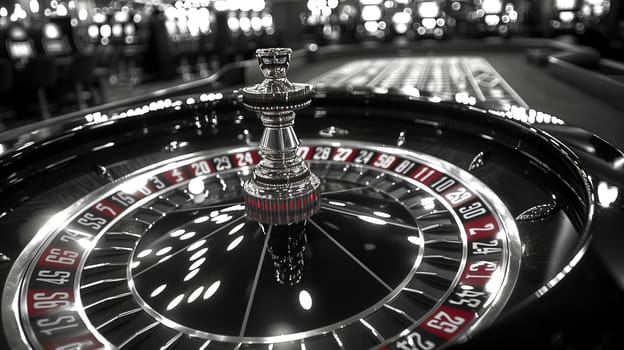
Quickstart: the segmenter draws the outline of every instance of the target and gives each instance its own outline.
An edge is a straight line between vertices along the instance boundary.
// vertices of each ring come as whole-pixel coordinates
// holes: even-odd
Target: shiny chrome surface
[[[315,214],[320,208],[319,188],[320,182],[317,176],[311,173],[306,163],[297,154],[299,141],[293,127],[295,120],[295,111],[311,103],[311,86],[303,84],[291,84],[285,76],[290,63],[291,49],[272,48],[270,49],[257,49],[256,54],[264,79],[263,83],[243,88],[243,104],[247,109],[258,113],[265,128],[259,146],[262,158],[253,175],[245,184],[245,203],[247,215],[261,223],[276,225],[287,225],[303,221]]]

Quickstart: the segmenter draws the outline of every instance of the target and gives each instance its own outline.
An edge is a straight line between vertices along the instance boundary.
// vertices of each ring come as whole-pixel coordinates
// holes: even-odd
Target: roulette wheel
[[[288,81],[290,49],[260,49],[257,54],[264,80],[257,85],[194,97],[186,95],[157,101],[115,117],[65,120],[64,124],[30,131],[28,135],[2,144],[2,228],[2,342],[17,349],[438,349],[470,345],[491,329],[504,328],[527,309],[567,286],[585,262],[594,238],[623,223],[621,152],[605,142],[592,152],[582,152],[582,132],[564,127],[559,119],[540,113],[531,124],[507,118],[505,114],[473,104],[452,103],[424,94],[401,94],[391,89],[318,87]],[[517,327],[504,335],[524,332]],[[621,166],[606,166],[608,159]]]

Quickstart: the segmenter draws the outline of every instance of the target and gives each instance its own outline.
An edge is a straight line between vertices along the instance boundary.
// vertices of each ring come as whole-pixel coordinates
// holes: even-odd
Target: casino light
[[[189,260],[191,262],[196,260],[204,256],[208,250],[208,248],[202,248],[191,256]],[[205,240],[202,240],[197,243],[204,243],[207,241]],[[194,245],[196,245],[195,243]]]
[[[195,37],[199,35],[201,31],[200,30],[200,24],[199,13],[197,8],[192,8],[187,10],[186,15],[188,19],[186,23],[187,23],[188,30],[190,34],[190,35]]]
[[[495,26],[499,24],[500,22],[500,18],[498,15],[494,15],[490,14],[485,16],[484,21],[488,26]]]
[[[93,14],[93,21],[96,23],[105,23],[106,21],[106,15],[100,12],[97,12]]]
[[[123,34],[123,28],[121,24],[117,23],[116,23],[112,26],[111,33],[112,31],[112,36],[117,37],[121,37]]]
[[[302,308],[307,311],[311,309],[312,305],[312,298],[309,292],[305,290],[301,290],[299,294],[299,302]]]
[[[204,288],[203,286],[199,286],[194,292],[192,292],[187,301],[187,303],[193,303],[202,293]]]
[[[407,85],[400,88],[400,91],[407,96],[416,97],[420,97],[420,90],[417,88],[411,85]]]
[[[234,17],[235,16],[230,16],[228,19],[227,23],[229,28],[232,32],[236,32],[240,30],[240,26],[238,18]]]
[[[574,12],[570,11],[561,11],[559,14],[559,19],[564,23],[568,23],[572,22],[575,18],[575,16]]]
[[[100,34],[103,38],[107,38],[111,36],[112,32],[111,26],[107,24],[105,24],[100,27]]]
[[[152,249],[146,249],[137,254],[137,258],[139,258],[140,259],[150,255],[152,253]]]
[[[220,280],[211,284],[207,289],[203,297],[204,300],[206,300],[213,296],[217,291],[219,289],[221,282]]]
[[[224,0],[216,0],[213,5],[215,10],[215,11],[220,12],[226,11],[228,6],[227,7],[227,2]]]
[[[412,16],[408,13],[403,11],[395,13],[392,17],[392,22],[396,24],[407,24],[411,22],[412,20]]]
[[[604,0],[585,0],[586,5],[591,6],[593,15],[599,17],[607,14],[610,8],[610,1]]]
[[[340,22],[344,22],[342,23],[348,22],[356,15],[358,11],[354,6],[350,5],[346,5],[342,6],[339,11],[339,18]]]
[[[376,21],[368,21],[364,23],[364,27],[367,32],[372,33],[377,32],[379,29],[379,23]]]
[[[188,270],[192,272],[192,271],[196,270],[207,261],[206,257],[202,257],[191,264],[191,266],[189,266]]]
[[[385,218],[391,218],[391,215],[385,212],[377,211],[376,210],[373,214],[380,217]]]
[[[163,284],[156,288],[150,295],[151,298],[153,298],[157,296],[163,292],[166,289],[167,285],[168,284]]]
[[[363,221],[373,224],[378,225],[386,225],[387,223],[385,220],[363,215],[358,215],[358,218]]]
[[[422,20],[422,24],[425,29],[429,29],[430,30],[436,27],[436,22],[435,18],[423,18]]]
[[[243,240],[245,236],[241,235],[236,238],[230,243],[226,249],[227,251],[231,251],[238,247]]]
[[[169,6],[164,11],[165,17],[169,20],[175,20],[177,13],[177,11],[175,7]]]
[[[61,33],[58,27],[55,25],[51,23],[47,23],[44,27],[44,34],[46,38],[53,39],[58,39],[61,37]]]
[[[19,3],[14,4],[14,10],[10,17],[10,20],[14,22],[27,18],[27,12],[23,9]]]
[[[59,16],[67,16],[68,12],[68,11],[64,4],[60,3],[62,4],[59,4],[56,10],[56,14]]]
[[[87,9],[83,8],[81,8],[78,12],[78,19],[82,21],[86,21],[88,18],[88,13]]]
[[[194,243],[187,248],[187,251],[190,252],[195,250],[199,248],[204,245],[207,241],[204,239]],[[192,257],[191,257],[190,261],[197,260]],[[207,248],[206,249],[207,251]],[[201,253],[201,250],[200,251]]]
[[[506,104],[502,111],[498,110],[488,109],[488,112],[506,118],[524,122],[530,124],[538,123],[539,124],[543,124],[564,125],[565,123],[561,118],[542,112],[531,109],[527,110],[526,108],[514,105]]]
[[[241,17],[239,20],[240,29],[244,32],[250,32],[251,30],[251,22],[249,18],[250,17]]]
[[[212,221],[219,225],[231,220],[233,217],[229,215],[225,214],[221,214],[213,217],[211,220]],[[217,211],[216,213],[218,213]],[[212,216],[212,213],[211,214]]]
[[[251,18],[251,27],[254,32],[259,32],[261,31],[263,27],[262,25],[262,21],[259,16],[255,16]]]
[[[431,2],[423,2],[418,5],[418,12],[421,18],[433,18],[438,16],[440,11],[440,8],[437,2],[429,1]]]
[[[125,183],[120,186],[119,190],[126,193],[131,194],[141,190],[145,191],[146,187],[148,183],[148,179],[144,177],[137,177],[132,179],[125,182]]]
[[[169,311],[177,307],[184,298],[186,296],[183,294],[181,294],[179,295],[173,299],[171,301],[168,305],[166,309]]]
[[[502,12],[503,8],[502,0],[484,0],[482,4],[482,8],[485,13],[488,14],[498,14]]]
[[[127,22],[129,19],[129,15],[128,10],[126,7],[126,11],[121,11],[115,12],[115,14],[113,16],[114,20],[118,22]]]
[[[227,9],[230,11],[238,11],[241,7],[241,0],[228,0],[226,1],[227,7]]]
[[[134,35],[136,31],[136,27],[133,25],[129,23],[124,26],[124,33],[127,35]]]
[[[381,19],[382,17],[382,11],[380,7],[375,5],[371,5],[369,6],[364,6],[362,9],[361,16],[364,21],[376,21]]]
[[[181,229],[177,230],[171,233],[170,236],[176,238],[174,237],[178,237],[182,235],[186,232],[184,229]]]
[[[251,5],[251,1],[247,0],[248,1],[240,1],[239,4],[239,10],[243,12],[247,12],[251,11],[252,7]]]
[[[190,30],[187,22],[186,11],[185,9],[179,9],[178,12],[177,17],[176,15],[178,31],[183,34],[189,33]]]
[[[259,12],[263,11],[265,8],[266,7],[265,0],[251,0],[251,2],[250,7],[252,11]]]
[[[262,25],[264,28],[268,28],[273,26],[273,19],[271,15],[267,14],[268,15],[264,15],[261,20],[262,20]]]
[[[406,33],[412,21],[412,17],[411,14],[403,11],[395,13],[392,17],[392,21],[394,25],[395,31],[400,34],[402,34]]]
[[[419,246],[423,245],[423,241],[422,237],[418,236],[408,236],[408,241],[413,244]]]
[[[615,186],[611,186],[602,180],[598,185],[597,192],[598,201],[601,207],[607,208],[611,206],[617,199],[619,195],[619,189]]]
[[[196,235],[196,232],[194,231],[190,231],[192,232],[187,232],[180,236],[179,239],[180,240],[182,241],[190,239]]]
[[[466,92],[460,92],[455,95],[455,102],[460,103],[468,105],[475,105],[477,101],[475,97],[471,96]]]
[[[395,23],[394,27],[395,31],[399,34],[405,34],[409,28],[409,26],[405,24],[401,23]]]
[[[167,246],[169,247],[165,247],[156,252],[156,256],[160,256],[164,255],[173,249],[171,246]]]
[[[29,3],[29,7],[32,13],[38,13],[40,9],[40,6],[38,0],[31,0]]]
[[[205,222],[211,219],[210,218],[209,216],[202,216],[193,220],[193,223],[198,224]]]
[[[574,0],[555,0],[555,7],[559,10],[571,10],[575,9],[577,5],[576,2],[578,1]]]
[[[236,226],[229,231],[227,235],[233,235],[242,229],[245,225],[245,223],[240,223],[240,224]]]
[[[212,21],[211,18],[211,14],[209,10],[205,7],[202,7],[198,9],[198,17],[197,19],[199,23],[199,26],[201,33],[206,34],[210,33],[211,29],[210,30],[210,25]]]

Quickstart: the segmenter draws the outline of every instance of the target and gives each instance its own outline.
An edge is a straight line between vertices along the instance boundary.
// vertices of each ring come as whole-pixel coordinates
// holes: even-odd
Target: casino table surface
[[[600,97],[600,92],[591,95],[584,87],[587,83],[580,76],[576,80],[572,71],[571,83],[560,79],[552,73],[548,66],[540,66],[529,62],[529,51],[537,49],[559,51],[575,50],[574,46],[563,42],[541,39],[510,39],[492,38],[491,41],[474,41],[466,40],[433,42],[402,47],[392,46],[380,46],[373,44],[369,47],[357,45],[352,46],[320,47],[316,55],[319,59],[305,60],[294,60],[290,73],[292,81],[311,81],[329,71],[362,58],[377,59],[404,57],[428,58],[435,57],[456,56],[483,57],[523,100],[527,103],[528,107],[560,117],[571,124],[581,127],[600,136],[620,149],[624,148],[624,122],[624,113],[621,109]],[[256,81],[259,77],[255,68],[248,71],[248,81]]]

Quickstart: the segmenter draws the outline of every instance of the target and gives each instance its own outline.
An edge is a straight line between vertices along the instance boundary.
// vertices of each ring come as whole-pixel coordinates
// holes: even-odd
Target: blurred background
[[[182,0],[172,1],[152,0],[130,1],[77,0],[0,0],[0,131],[54,116],[207,77],[226,64],[251,58],[256,48],[279,46],[297,48],[335,45],[387,43],[426,45],[430,42],[479,39],[484,41],[523,37],[556,38],[570,43],[593,47],[601,57],[620,62],[624,60],[624,7],[620,1],[596,0],[280,0]]]

